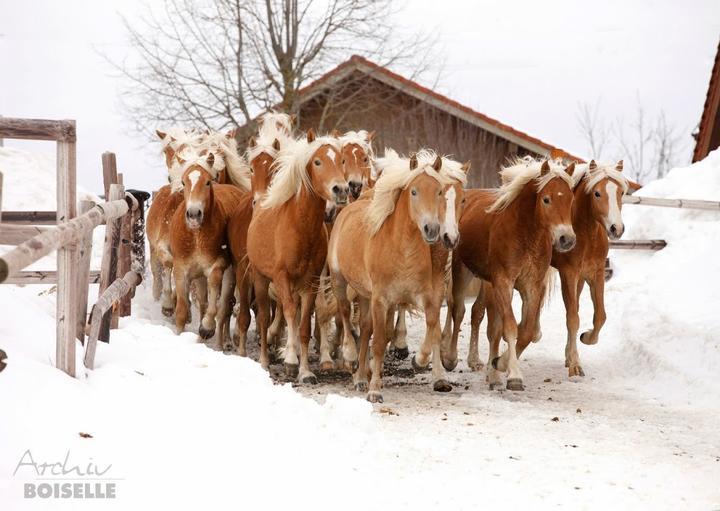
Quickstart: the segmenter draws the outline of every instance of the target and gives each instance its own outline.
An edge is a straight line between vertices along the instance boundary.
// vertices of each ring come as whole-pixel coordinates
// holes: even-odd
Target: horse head
[[[576,238],[572,224],[572,213],[573,191],[569,183],[558,174],[551,172],[549,161],[544,161],[541,167],[536,202],[536,214],[540,224],[547,227],[551,231],[553,248],[559,252],[565,252],[570,250],[575,246]],[[571,177],[575,168],[575,163],[571,163],[564,171]]]

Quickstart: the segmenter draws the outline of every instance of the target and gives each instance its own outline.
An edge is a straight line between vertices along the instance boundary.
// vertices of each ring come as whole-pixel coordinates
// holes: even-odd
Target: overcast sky
[[[571,0],[466,0],[409,0],[397,21],[407,28],[437,32],[445,55],[439,91],[477,110],[581,157],[589,154],[575,122],[579,102],[599,103],[607,122],[630,117],[638,96],[650,117],[664,110],[670,122],[683,134],[683,150],[688,160],[694,144],[690,136],[699,121],[720,33],[720,0],[606,0],[602,2]],[[133,133],[117,103],[118,81],[94,49],[100,49],[119,58],[129,53],[118,12],[137,17],[140,0],[40,0],[26,1],[0,0],[0,116],[76,119],[78,123],[78,177],[82,185],[97,191],[101,184],[100,154],[107,149],[115,151],[127,186],[153,189],[164,182],[164,169],[158,145]],[[53,151],[50,144],[7,141],[6,145]]]

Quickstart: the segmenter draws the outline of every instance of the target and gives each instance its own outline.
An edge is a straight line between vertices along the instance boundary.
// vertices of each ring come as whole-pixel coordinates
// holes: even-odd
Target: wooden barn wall
[[[472,166],[467,185],[474,188],[498,186],[499,181],[497,172],[509,155],[527,153],[523,149],[478,127],[373,79],[364,76],[360,79],[351,80],[302,105],[299,115],[299,128],[305,130],[311,127],[326,131],[336,128],[342,131],[363,129],[376,130],[377,134],[374,144],[375,149],[381,156],[385,147],[391,147],[403,154],[408,154],[424,147],[430,148],[461,161],[471,160]]]

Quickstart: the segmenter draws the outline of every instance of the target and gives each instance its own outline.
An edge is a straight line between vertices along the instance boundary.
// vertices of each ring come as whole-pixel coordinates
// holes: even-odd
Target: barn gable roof
[[[693,156],[693,163],[702,159],[714,148],[711,148],[711,140],[713,131],[720,128],[717,124],[720,123],[720,42],[716,55],[700,123],[698,132],[696,136],[696,144]]]
[[[301,89],[299,93],[302,103],[321,93],[326,88],[342,81],[354,72],[358,71],[444,111],[451,115],[462,119],[484,130],[537,154],[556,157],[581,162],[585,160],[563,150],[479,112],[393,72],[358,55],[354,55],[348,60]]]

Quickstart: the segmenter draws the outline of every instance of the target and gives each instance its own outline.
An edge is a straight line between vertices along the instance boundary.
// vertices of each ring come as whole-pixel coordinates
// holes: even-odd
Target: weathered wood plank
[[[81,238],[97,226],[107,221],[127,213],[130,208],[129,203],[135,208],[137,203],[131,196],[124,200],[119,200],[108,203],[98,204],[88,212],[68,222],[59,224],[56,228],[48,229],[43,232],[19,245],[14,249],[0,256],[0,283],[4,282],[9,276],[18,272],[44,256],[65,245],[79,242]]]
[[[120,279],[116,279],[99,297],[91,312],[90,329],[85,351],[84,364],[88,369],[94,369],[94,361],[97,344],[104,316],[112,309],[114,304],[129,293],[141,280],[140,275],[133,271],[129,271]]]
[[[6,279],[2,284],[17,285],[31,285],[35,284],[42,285],[51,285],[57,283],[57,272],[54,270],[30,270],[18,272]],[[91,270],[88,274],[88,284],[98,284],[100,280],[100,270]]]
[[[0,222],[2,222],[2,208],[3,188],[3,174],[4,173],[0,172]],[[0,137],[0,147],[2,147],[2,140]]]
[[[117,270],[118,250],[121,233],[120,234],[121,220],[119,218],[107,222],[101,269],[101,278],[99,294],[103,293],[117,277]],[[103,317],[98,335],[98,339],[104,342],[109,342],[109,333],[111,326],[112,314],[109,310]],[[108,197],[112,201],[124,196],[124,189],[122,185],[116,184],[111,184]]]
[[[78,250],[77,281],[76,280],[77,294],[77,320],[76,335],[78,340],[84,343],[85,337],[85,327],[87,320],[89,277],[92,246],[92,238],[93,232],[91,231],[81,239],[77,246]],[[80,213],[84,214],[94,207],[94,202],[85,200],[80,202]]]
[[[39,234],[51,228],[49,227],[29,226],[0,223],[0,245],[18,245]]]
[[[118,184],[117,166],[115,153],[110,152],[106,152],[102,154],[103,181],[104,185],[105,200],[108,202],[110,193],[110,186],[113,184]]]
[[[76,373],[75,360],[75,346],[78,303],[77,304],[78,260],[76,243],[60,245],[57,249],[57,272],[56,343],[56,366],[70,376],[75,377]],[[69,142],[67,138],[57,142],[57,216],[58,222],[66,223],[73,219],[77,216],[76,192],[76,147],[73,121],[73,137]]]
[[[715,201],[680,199],[670,199],[647,197],[643,197],[632,195],[625,195],[623,198],[623,204],[629,204],[649,206],[695,209],[720,211],[720,202]]]
[[[133,221],[132,214],[128,214],[121,217],[120,242],[118,249],[118,258],[117,275],[125,275],[131,268],[131,263],[132,223]],[[128,295],[119,301],[118,305],[113,312],[113,317],[111,322],[112,328],[117,328],[118,321],[118,317],[125,317],[129,316],[131,312],[130,303],[130,297]]]
[[[613,249],[640,250],[650,250],[654,251],[661,250],[667,246],[667,242],[664,240],[659,239],[655,240],[620,240],[610,241],[610,248]]]
[[[76,142],[76,132],[75,121],[70,120],[25,119],[0,117],[0,138],[17,139],[46,140],[72,142]]]
[[[4,211],[2,219],[4,223],[22,224],[29,225],[55,225],[57,222],[57,211]]]

